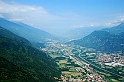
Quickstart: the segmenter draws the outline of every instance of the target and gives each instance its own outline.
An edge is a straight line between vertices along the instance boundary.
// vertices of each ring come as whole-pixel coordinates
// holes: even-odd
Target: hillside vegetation
[[[72,41],[68,43],[73,43],[77,45],[79,45],[90,48],[93,48],[100,51],[105,52],[113,52],[120,51],[124,52],[124,24],[121,24],[115,27],[105,29],[97,31],[92,32],[92,33],[85,37],[81,39]]]
[[[3,32],[4,33],[0,35],[0,82],[55,82],[54,76],[55,77],[60,77],[61,72],[59,71],[58,67],[55,62],[51,59],[52,58],[43,52],[38,50],[30,45],[29,44],[27,40],[23,38],[19,37],[12,33],[4,29],[4,30],[1,28]],[[11,34],[14,38],[10,37],[12,36],[9,37],[9,34]],[[27,45],[26,43],[27,41]]]

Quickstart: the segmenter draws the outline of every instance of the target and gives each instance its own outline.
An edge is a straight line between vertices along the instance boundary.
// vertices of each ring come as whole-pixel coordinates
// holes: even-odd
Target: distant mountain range
[[[57,39],[57,37],[53,35],[42,30],[40,30],[30,26],[23,23],[15,22],[17,23],[13,22],[12,22],[2,18],[0,18],[0,26],[18,35],[25,38],[31,42],[40,42],[40,43],[55,39]]]
[[[124,52],[124,23],[121,23],[120,25],[110,28],[106,28],[101,30],[92,32],[92,33],[87,36],[86,36],[83,38],[78,40],[74,40],[68,43],[72,43],[78,45],[84,46],[89,48],[93,48],[100,51],[107,52],[113,52],[120,51]]]
[[[58,77],[62,74],[61,73],[57,68],[58,67],[52,58],[43,52],[33,47],[32,46],[29,41],[24,38],[18,36],[4,28],[0,27],[0,82],[55,82],[55,81],[54,77]]]
[[[104,27],[100,27],[96,26],[97,27],[90,27],[76,28],[71,30],[65,33],[65,37],[69,39],[80,39],[88,35],[93,32],[93,31],[102,29]]]

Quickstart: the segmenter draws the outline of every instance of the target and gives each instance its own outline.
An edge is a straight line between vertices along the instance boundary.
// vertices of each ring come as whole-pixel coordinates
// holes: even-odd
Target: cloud
[[[90,13],[88,14],[84,12],[83,13],[79,12],[73,10],[65,11],[62,12],[60,8],[60,11],[55,11],[55,13],[51,10],[50,11],[55,14],[53,14],[52,14],[45,9],[41,6],[37,6],[27,5],[19,4],[15,2],[10,2],[14,0],[0,0],[0,17],[10,20],[15,21],[20,21],[29,25],[33,26],[37,28],[42,29],[48,32],[52,32],[50,33],[56,34],[60,33],[60,32],[69,30],[75,28],[81,28],[90,27],[101,26],[110,27],[118,24],[122,22],[124,22],[124,18],[123,11],[120,15],[117,11],[117,13],[108,14],[102,15],[104,14],[99,13],[100,15]],[[83,11],[83,8],[82,10],[79,11]],[[58,33],[56,33],[57,31]]]
[[[124,22],[124,15],[117,17],[121,20],[118,21],[123,22]]]
[[[105,26],[110,27],[114,26],[119,25],[119,24],[124,22],[124,15],[119,15],[121,16],[117,16],[114,20],[109,20],[109,22],[106,22]]]
[[[55,20],[59,20],[60,18],[60,17],[52,15],[45,10],[42,6],[32,6],[19,4],[14,2],[15,3],[11,2],[13,3],[9,2],[11,3],[4,2],[3,0],[0,0],[0,17],[10,20],[17,21],[21,21],[30,25],[32,25],[40,27],[41,24],[54,20],[55,22]]]
[[[101,26],[106,28],[107,27],[111,27],[116,26],[122,23],[124,23],[124,15],[120,15],[116,14],[116,15],[113,16],[113,14],[111,18],[109,17],[107,17],[111,19],[106,19],[102,20],[101,18],[101,21],[97,22],[99,21],[93,21],[95,22],[90,21],[86,24],[78,25],[70,26],[73,28],[80,28],[93,27],[100,27]],[[99,18],[99,20],[100,20],[100,19]]]

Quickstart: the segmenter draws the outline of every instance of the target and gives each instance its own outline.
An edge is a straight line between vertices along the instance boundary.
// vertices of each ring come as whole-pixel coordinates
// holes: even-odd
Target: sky
[[[41,29],[50,33],[57,35],[62,34],[66,31],[77,28],[83,28],[100,26],[103,27],[111,27],[115,25],[117,25],[122,22],[124,22],[124,0],[0,0],[0,17],[12,21],[19,21],[32,26],[36,28]]]

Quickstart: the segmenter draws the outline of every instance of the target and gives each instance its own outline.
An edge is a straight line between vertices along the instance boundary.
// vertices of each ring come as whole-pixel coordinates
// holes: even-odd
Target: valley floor
[[[75,45],[59,44],[61,43],[52,42],[50,42],[46,44],[46,48],[42,48],[42,50],[49,54],[55,61],[58,65],[62,72],[61,79],[60,81],[67,82],[65,81],[74,82],[72,81],[77,82],[114,82],[123,81],[124,79],[124,66],[123,60],[124,62],[124,56],[119,55],[119,53],[113,54],[109,54],[97,52],[93,49],[91,48],[87,48]],[[107,65],[108,61],[109,63],[115,62],[113,63],[120,63],[118,64]],[[119,57],[117,61],[116,58],[118,57]],[[109,61],[108,60],[109,58]]]

